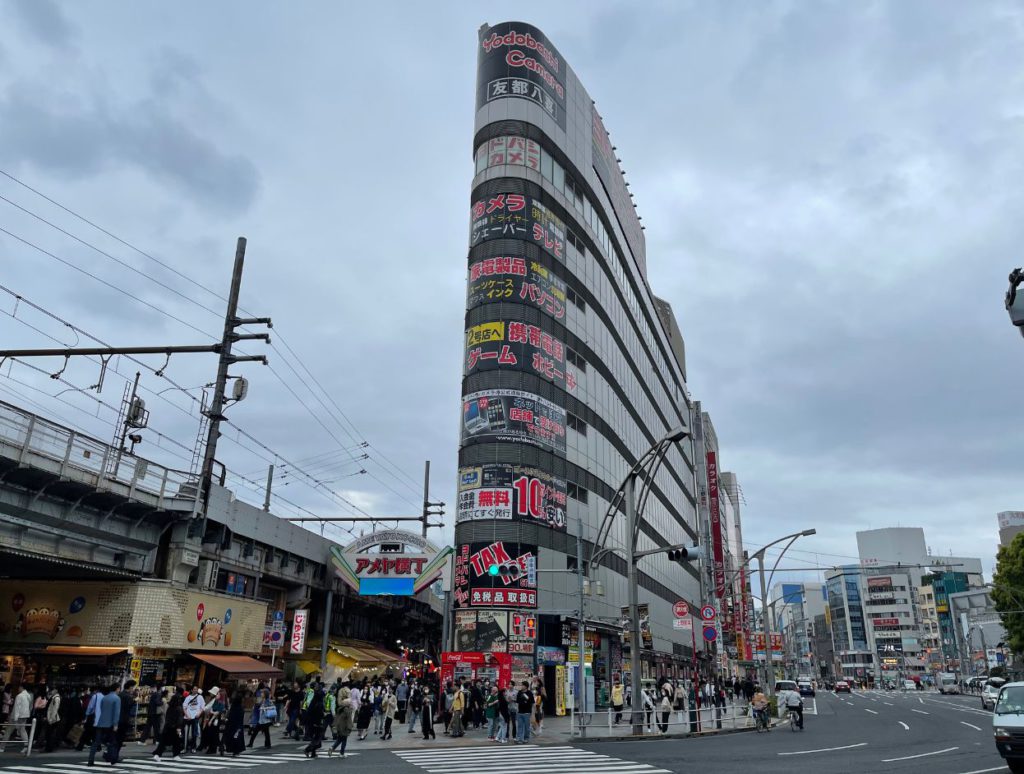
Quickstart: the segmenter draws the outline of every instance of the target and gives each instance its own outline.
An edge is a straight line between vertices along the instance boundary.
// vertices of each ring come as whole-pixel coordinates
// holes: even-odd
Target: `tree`
[[[999,613],[1008,636],[1007,644],[1015,654],[1024,653],[1024,599],[1024,531],[1014,537],[1010,544],[999,548],[991,595],[996,609]]]

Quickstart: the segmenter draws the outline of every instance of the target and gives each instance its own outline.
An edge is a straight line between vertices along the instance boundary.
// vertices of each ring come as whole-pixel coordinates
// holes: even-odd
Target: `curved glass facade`
[[[531,25],[509,22],[481,29],[470,216],[454,590],[455,649],[511,652],[514,678],[575,655],[579,577],[574,573],[578,548],[586,561],[611,499],[633,464],[672,428],[692,425],[681,340],[673,340],[669,306],[655,297],[647,282],[643,232],[603,124],[588,94],[545,35]],[[640,601],[650,620],[644,635],[644,677],[687,672],[694,642],[690,631],[673,627],[672,603],[685,599],[696,611],[702,602],[698,568],[670,563],[664,554],[640,561]],[[639,551],[698,540],[693,445],[689,439],[671,448],[643,508]],[[628,600],[625,559],[612,552],[593,577],[603,585],[603,596],[586,596],[587,638],[598,688],[623,670],[625,644],[618,624]],[[628,540],[621,512],[605,545],[624,549]]]

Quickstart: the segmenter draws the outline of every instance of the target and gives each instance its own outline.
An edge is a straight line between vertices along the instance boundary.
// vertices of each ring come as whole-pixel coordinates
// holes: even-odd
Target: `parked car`
[[[912,691],[917,690],[917,683],[912,680],[906,679],[902,681],[902,689],[905,691]]]
[[[798,689],[801,696],[808,696],[813,698],[816,694],[813,685],[809,682],[798,682]]]
[[[994,710],[1000,689],[1006,684],[1006,679],[995,677],[987,680],[982,690],[981,697],[982,708],[987,710],[991,709]]]
[[[1005,760],[1011,772],[1018,774],[1024,773],[1024,681],[1003,684],[997,694],[993,717],[993,731],[996,750]]]
[[[849,683],[845,680],[841,680],[836,682],[835,687],[835,691],[838,695],[840,692],[851,693],[851,688]]]

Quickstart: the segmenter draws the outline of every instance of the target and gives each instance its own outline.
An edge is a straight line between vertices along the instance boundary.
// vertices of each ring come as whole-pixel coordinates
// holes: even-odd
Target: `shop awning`
[[[248,656],[231,654],[214,654],[191,652],[191,656],[227,673],[236,678],[278,678],[283,676],[283,671]]]
[[[93,657],[97,656],[106,657],[123,653],[128,649],[124,647],[77,646],[68,646],[50,645],[45,648],[44,654],[49,655],[65,655],[70,656]]]

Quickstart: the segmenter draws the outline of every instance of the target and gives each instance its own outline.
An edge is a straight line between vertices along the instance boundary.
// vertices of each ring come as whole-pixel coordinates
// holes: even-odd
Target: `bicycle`
[[[798,713],[791,709],[787,709],[787,719],[790,729],[794,733],[799,730],[803,730],[800,726]]]
[[[751,710],[754,714],[756,732],[759,733],[770,731],[770,724],[768,710],[768,706],[761,710]]]

